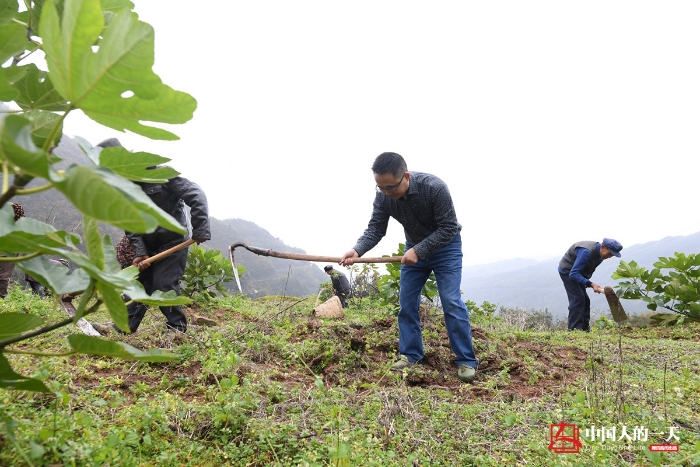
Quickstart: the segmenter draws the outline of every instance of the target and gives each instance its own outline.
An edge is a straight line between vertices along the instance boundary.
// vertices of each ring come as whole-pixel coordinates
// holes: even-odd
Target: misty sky
[[[64,133],[83,136],[94,144],[116,135],[128,149],[148,151],[173,158],[171,165],[205,188],[213,217],[251,220],[288,244],[314,254],[339,256],[352,247],[368,223],[374,195],[374,181],[370,168],[375,157],[386,150],[401,153],[410,170],[434,173],[448,182],[463,230],[465,264],[477,264],[515,257],[559,257],[574,241],[615,237],[625,246],[700,231],[696,209],[700,111],[699,3],[630,1],[550,2],[283,1],[135,1],[137,13],[156,30],[156,71],[167,85],[192,94],[199,102],[193,121],[169,128],[182,138],[176,142],[152,141],[140,136],[115,132],[70,114]],[[387,236],[368,256],[391,254],[405,237],[394,220]]]

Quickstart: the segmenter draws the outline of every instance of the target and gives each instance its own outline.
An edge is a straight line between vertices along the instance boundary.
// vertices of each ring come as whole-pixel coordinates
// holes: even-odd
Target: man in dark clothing
[[[7,297],[10,280],[15,268],[15,262],[0,262],[0,300]],[[12,203],[12,207],[14,212],[14,222],[16,222],[25,215],[23,207],[21,205]]]
[[[338,271],[334,270],[334,268],[330,265],[326,265],[323,270],[331,277],[331,281],[336,295],[340,300],[343,308],[348,308],[347,299],[351,291],[351,287],[349,282],[346,276]]]
[[[37,295],[41,298],[43,298],[44,297],[43,288],[42,284],[40,283],[30,275],[29,274],[25,274],[25,280],[29,286],[32,291],[33,294]]]
[[[459,380],[470,383],[475,379],[478,363],[474,353],[468,310],[461,296],[460,286],[462,270],[462,246],[460,232],[461,226],[458,222],[450,193],[446,184],[434,175],[418,172],[408,172],[405,160],[399,154],[387,152],[378,156],[372,167],[377,190],[369,225],[354,247],[342,256],[340,264],[349,265],[376,245],[386,233],[390,216],[394,218],[403,225],[406,238],[405,253],[401,260],[399,328],[399,360],[390,368],[394,371],[401,371],[424,359],[424,354],[419,311],[423,287],[433,271],[436,278],[451,347],[456,356]]]
[[[179,283],[186,266],[188,249],[184,248],[151,264],[143,263],[150,257],[173,247],[186,240],[184,235],[159,227],[154,232],[146,234],[137,234],[126,232],[135,256],[132,262],[140,271],[138,279],[148,294],[158,291],[167,292],[173,289],[179,296],[180,288]],[[164,184],[137,183],[155,204],[178,221],[183,227],[187,228],[186,204],[190,209],[192,232],[192,239],[199,244],[211,238],[206,195],[198,185],[182,177],[174,177]],[[186,317],[180,306],[163,306],[159,308],[167,320],[167,328],[184,333],[187,329]],[[135,333],[147,311],[147,305],[133,301],[127,307],[130,331]],[[122,146],[117,139],[112,138],[97,144],[103,148]]]
[[[602,293],[604,288],[590,281],[593,273],[602,261],[613,256],[620,257],[620,252],[623,248],[619,242],[613,239],[604,238],[602,242],[588,241],[581,241],[574,244],[569,248],[560,261],[558,271],[563,282],[569,300],[568,330],[575,330],[590,331],[590,300],[585,289],[589,286],[596,293]]]
[[[34,294],[39,296],[40,298],[44,298],[45,290],[46,290],[41,283],[40,283],[33,277],[25,272],[25,280],[28,284]],[[49,261],[56,264],[60,264],[68,268],[70,268],[68,261],[64,259],[60,259],[56,260],[51,258]]]

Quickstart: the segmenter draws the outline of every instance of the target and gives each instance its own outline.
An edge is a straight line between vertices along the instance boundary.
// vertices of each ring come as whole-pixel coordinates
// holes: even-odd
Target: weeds
[[[0,465],[180,465],[197,466],[240,465],[387,466],[614,465],[692,465],[700,460],[695,444],[700,440],[700,388],[697,328],[674,329],[600,328],[589,334],[530,329],[498,319],[472,318],[474,343],[481,366],[476,384],[464,385],[458,381],[439,308],[422,310],[426,363],[418,371],[401,375],[388,371],[397,354],[397,327],[393,311],[366,300],[363,307],[350,307],[343,321],[312,319],[309,304],[294,297],[277,297],[256,301],[237,296],[213,300],[211,307],[195,310],[219,322],[219,326],[208,328],[192,326],[185,343],[173,349],[182,356],[177,362],[150,364],[81,356],[55,357],[39,360],[27,355],[10,355],[17,370],[46,379],[58,396],[0,391]],[[605,427],[643,427],[649,431],[646,444],[666,442],[672,426],[681,452],[647,456],[642,449],[607,450],[597,441],[584,440],[580,454],[558,455],[547,449],[550,425],[564,421],[586,429]],[[158,345],[164,332],[158,311],[148,313],[138,333],[124,338],[131,345],[145,349]],[[19,303],[0,303],[13,309],[27,305],[52,320],[61,313],[52,303],[19,296]],[[63,328],[41,338],[40,350],[54,353],[64,349],[63,339],[73,330]]]

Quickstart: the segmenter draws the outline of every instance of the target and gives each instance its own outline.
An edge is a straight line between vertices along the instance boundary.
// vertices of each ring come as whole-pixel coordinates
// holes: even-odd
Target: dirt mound
[[[286,385],[310,386],[316,383],[315,375],[322,377],[325,386],[354,385],[361,392],[372,387],[392,388],[403,382],[409,386],[448,391],[463,398],[523,400],[560,392],[583,371],[586,353],[580,349],[558,346],[488,331],[478,327],[472,326],[473,343],[480,364],[476,382],[470,385],[459,382],[442,314],[435,311],[425,310],[421,313],[425,356],[422,362],[403,374],[392,373],[389,369],[398,356],[398,330],[396,317],[377,319],[367,324],[347,323],[296,316],[291,328],[285,329],[284,344],[275,341],[279,327],[263,317],[232,317],[231,312],[197,310],[197,312],[215,319],[221,324],[219,328],[193,327],[187,335],[191,356],[176,363],[149,365],[150,371],[138,371],[133,363],[114,363],[107,366],[97,357],[90,374],[81,374],[73,380],[74,385],[82,387],[110,386],[126,395],[134,393],[139,384],[149,387],[162,386],[165,377],[170,388],[190,386],[186,382],[198,381],[208,385],[216,385],[224,377],[237,377],[241,383],[246,376],[266,377]],[[238,341],[243,337],[256,344],[240,351],[240,364],[231,368],[230,374],[210,374],[203,363],[204,354],[197,350],[207,339],[209,329],[218,329],[228,341]],[[142,348],[153,347],[157,339],[145,332],[127,338],[131,345]],[[191,388],[183,396],[187,399],[198,399],[201,395]],[[291,350],[291,345],[304,344],[303,351]],[[262,336],[267,343],[257,343]]]
[[[407,385],[426,388],[447,390],[455,394],[477,397],[481,399],[505,396],[512,400],[538,398],[561,390],[568,380],[575,379],[583,370],[586,354],[579,349],[521,340],[509,335],[506,339],[494,337],[483,329],[473,326],[472,331],[475,350],[480,362],[479,373],[475,385],[464,385],[456,377],[457,368],[442,317],[423,315],[422,319],[425,359],[404,375]],[[318,367],[323,360],[323,353],[305,362],[321,374],[328,385],[341,384],[346,380],[361,384],[385,386],[395,386],[395,381],[384,372],[377,372],[377,366],[387,370],[398,354],[397,320],[393,318],[384,318],[373,323],[371,327],[352,328],[347,325],[336,324],[317,325],[299,328],[300,334],[294,337],[299,340],[319,339],[323,328],[333,330],[333,334],[347,343],[346,350],[361,355],[352,367],[348,368],[346,355],[337,354],[325,361],[325,365]]]

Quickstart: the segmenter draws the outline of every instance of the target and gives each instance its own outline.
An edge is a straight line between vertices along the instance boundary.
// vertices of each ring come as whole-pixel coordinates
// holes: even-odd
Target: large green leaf
[[[14,372],[5,356],[0,353],[0,387],[8,389],[33,391],[38,392],[50,392],[50,390],[40,381],[20,375]]]
[[[63,121],[60,115],[50,111],[38,110],[30,110],[23,115],[31,120],[32,132],[32,139],[37,146],[43,147],[46,143],[47,139],[53,135],[52,142],[47,146],[52,147],[57,146],[61,138],[63,127]]]
[[[7,203],[0,211],[0,251],[11,253],[24,253],[37,251],[45,253],[60,253],[62,247],[71,247],[80,242],[80,237],[74,234],[63,231],[56,231],[54,227],[34,219],[26,217],[21,218],[17,222],[13,222],[14,212],[11,204]]]
[[[129,0],[101,0],[101,4],[103,12],[119,13],[125,11],[131,11],[134,7],[134,3]]]
[[[108,284],[104,283],[98,283],[96,287],[102,296],[104,303],[108,310],[114,324],[120,329],[125,332],[129,332],[128,317],[126,306],[121,296],[121,294]]]
[[[17,336],[40,326],[43,324],[43,320],[39,317],[35,315],[26,313],[17,313],[12,312],[8,313],[0,313],[0,340],[3,340]]]
[[[17,263],[19,268],[30,275],[57,295],[68,293],[79,292],[85,290],[89,283],[89,275],[82,269],[75,269],[70,275],[68,269],[63,265],[54,263],[44,255]]]
[[[141,284],[135,281],[123,292],[134,301],[142,303],[151,306],[172,306],[185,305],[190,303],[193,301],[186,297],[176,295],[175,291],[162,292],[160,291],[155,291],[149,296]]]
[[[105,235],[102,242],[103,243],[104,271],[109,273],[116,274],[122,274],[121,269],[122,269],[116,257],[116,253],[115,249],[112,245],[112,241],[110,235]]]
[[[84,235],[88,256],[97,268],[104,270],[105,259],[104,252],[104,246],[98,228],[97,222],[92,218],[88,216],[83,216]]]
[[[81,268],[92,278],[99,282],[110,285],[112,287],[120,289],[129,287],[135,276],[128,271],[121,271],[114,273],[100,269],[93,263],[85,255],[78,251],[68,251],[56,249],[52,254],[59,254]]]
[[[65,111],[69,108],[68,102],[55,89],[46,71],[39,70],[35,64],[30,64],[25,66],[19,67],[12,73],[18,76],[12,82],[15,89],[19,92],[19,96],[15,100],[19,107],[25,110],[29,110],[34,109],[38,110]],[[19,74],[20,71],[24,71],[24,73]]]
[[[17,66],[13,65],[6,68],[0,68],[0,100],[7,102],[13,100],[19,95],[19,91],[15,89],[14,84],[21,80],[29,69],[25,66]],[[9,88],[5,88],[6,85]]]
[[[100,152],[87,140],[79,135],[74,135],[73,139],[78,145],[85,155],[87,155],[90,159],[95,165],[100,165],[99,156]]]
[[[180,173],[170,167],[160,167],[150,170],[146,169],[170,161],[168,158],[153,154],[144,152],[139,152],[133,153],[122,147],[104,148],[99,155],[99,161],[100,165],[107,167],[119,175],[129,180],[147,183],[165,183],[170,179],[179,175]]]
[[[14,23],[10,23],[0,27],[0,64],[3,63],[14,56],[25,51],[28,44],[26,37],[26,29],[21,25]]]
[[[84,254],[75,248],[74,240],[79,239],[76,235],[60,231],[51,231],[46,228],[53,228],[36,220],[24,217],[15,223],[11,221],[12,208],[7,205],[0,210],[0,250],[9,253],[24,253],[34,251],[62,256],[84,270],[86,274],[98,281],[108,284],[116,288],[127,288],[137,275],[135,271],[121,270],[116,272],[114,267],[103,270],[96,265]],[[35,267],[32,262],[29,266],[22,265],[19,267],[30,269]],[[74,283],[68,283],[60,286],[74,287]],[[51,278],[56,279],[52,273]]]
[[[147,362],[165,362],[177,360],[180,356],[169,351],[159,349],[155,349],[148,351],[142,351],[129,345],[124,343],[105,340],[98,337],[93,337],[80,334],[73,334],[68,337],[69,345],[75,350],[85,354],[107,356]]]
[[[18,4],[17,0],[0,0],[0,26],[7,24],[14,18],[17,13],[18,9]]]
[[[1,120],[0,133],[0,158],[13,164],[18,167],[24,172],[34,177],[40,177],[46,179],[51,179],[50,159],[48,155],[35,145],[32,136],[32,123],[25,117],[18,115],[9,115]]]
[[[50,0],[45,3],[40,23],[46,56],[52,82],[60,94],[95,121],[118,131],[128,130],[155,139],[179,139],[172,132],[146,125],[141,122],[184,123],[191,119],[197,102],[188,94],[174,90],[161,82],[160,78],[152,71],[154,60],[154,33],[151,26],[138,20],[138,16],[130,11],[123,10],[115,15],[103,32],[104,22],[99,0],[66,0],[63,15],[60,19],[55,7],[56,1]],[[92,48],[96,43],[97,51],[93,52]],[[100,34],[104,34],[103,39],[98,41]]]
[[[6,68],[0,68],[0,101],[5,102],[11,101],[15,99],[19,94],[11,85],[10,79],[7,75]]]
[[[56,188],[64,194],[82,213],[99,221],[108,223],[129,232],[140,233],[153,232],[159,224],[169,230],[185,234],[186,230],[173,218],[155,205],[139,186],[116,175],[108,169],[100,167],[89,167],[73,165],[66,172],[64,179],[54,184]]]

